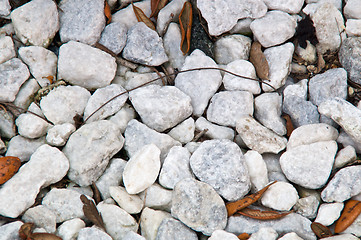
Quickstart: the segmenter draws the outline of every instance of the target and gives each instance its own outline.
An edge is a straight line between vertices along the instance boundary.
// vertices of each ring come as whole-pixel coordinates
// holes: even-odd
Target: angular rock
[[[280,162],[282,169],[288,180],[306,188],[312,189],[316,189],[320,188],[325,185],[331,173],[332,168],[337,150],[337,143],[334,141],[320,141],[322,142],[317,142],[306,145],[302,145],[298,146],[286,151],[280,158]]]
[[[5,17],[9,15],[11,11],[11,7],[9,1],[7,0],[2,0],[0,3],[0,15],[1,17]]]
[[[339,58],[340,62],[343,67],[347,72],[350,79],[351,80],[359,84],[361,84],[361,56],[358,54],[361,50],[361,37],[350,37],[343,40],[339,52]]]
[[[209,100],[219,88],[222,82],[222,77],[219,70],[201,70],[199,71],[192,71],[178,74],[175,80],[175,86],[192,98],[193,115],[197,116],[201,116],[206,108]],[[207,67],[217,68],[218,66],[211,58],[206,56],[201,50],[195,49],[185,60],[185,62],[181,70],[186,70],[194,68],[198,68]]]
[[[38,205],[27,210],[22,217],[23,222],[33,222],[37,228],[43,228],[49,233],[54,233],[56,229],[56,215],[49,209],[41,205]]]
[[[53,183],[60,181],[66,174],[69,168],[69,163],[67,158],[61,151],[54,147],[44,144],[33,153],[28,163],[24,164],[19,170],[17,174],[4,184],[0,190],[0,202],[2,203],[0,207],[0,214],[4,216],[16,218],[25,210],[34,204],[35,199],[41,188],[46,187]]]
[[[46,139],[47,143],[53,146],[64,146],[66,143],[70,135],[76,130],[75,126],[69,123],[63,123],[65,124],[56,125],[49,129],[47,133]]]
[[[361,8],[359,2],[360,1],[354,0],[351,0],[347,1],[345,6],[344,7],[343,12],[344,10],[344,14],[347,19],[360,19],[361,17]]]
[[[46,48],[49,46],[56,33],[59,29],[59,22],[57,6],[54,1],[48,0],[35,0],[21,6],[12,11],[11,16],[12,24],[14,27],[16,34],[22,42],[23,44],[28,45],[42,46]]]
[[[7,147],[8,147],[6,154],[6,156],[17,156],[21,161],[22,162],[29,161],[30,157],[36,150],[38,148],[42,145],[45,144],[45,138],[29,139],[18,135],[10,139]]]
[[[183,66],[186,56],[184,56],[179,46],[180,46],[181,40],[181,31],[178,25],[178,24],[172,22],[172,23],[169,24],[167,31],[165,34],[163,38],[165,51],[168,56],[170,65],[174,68],[179,69]]]
[[[135,14],[132,6],[128,0],[128,2],[129,6],[118,11],[112,15],[112,22],[118,22],[124,24],[127,28],[128,29],[138,23],[138,21]],[[146,16],[150,16],[151,12],[151,1],[149,0],[139,2],[135,2],[134,5],[139,8],[144,12]]]
[[[121,133],[125,133],[124,132],[127,126],[128,122],[136,117],[135,111],[132,106],[128,105],[130,104],[125,103],[123,107],[115,114],[109,118],[109,120],[116,124],[121,130]]]
[[[40,88],[39,84],[34,78],[30,78],[23,84],[22,84],[18,93],[16,96],[16,98],[13,103],[18,107],[25,109],[27,109],[34,100],[34,96],[38,91]]]
[[[191,117],[189,117],[189,118],[185,120],[172,129],[171,130],[168,134],[169,135],[176,140],[184,144],[185,144],[189,142],[194,138],[195,124],[194,119]]]
[[[241,34],[246,34],[244,35],[251,33],[250,25],[253,20],[254,19],[248,18],[244,18],[246,19],[242,19],[238,20],[237,24],[229,31],[232,34],[238,33]]]
[[[127,163],[124,169],[123,176],[123,182],[127,192],[130,194],[137,194],[143,191],[150,186],[155,182],[158,176],[160,169],[160,149],[154,144],[150,144],[143,147],[133,155]]]
[[[304,0],[295,0],[297,1],[292,0],[280,1],[264,0],[265,4],[267,5],[268,9],[273,10],[280,10],[291,14],[295,14],[299,13],[304,3]]]
[[[340,168],[349,163],[357,159],[355,148],[350,145],[347,146],[340,150],[338,152],[335,159],[334,168]]]
[[[166,86],[162,87],[155,85],[151,85],[149,86],[141,87],[129,93],[129,97],[135,109],[140,116],[143,122],[148,126],[159,132],[162,132],[167,129],[173,127],[191,115],[193,110],[191,103],[191,98],[174,86]]]
[[[281,44],[292,37],[295,33],[296,27],[296,20],[290,15],[282,11],[276,10],[267,12],[265,16],[255,20],[251,23],[250,27],[256,39],[260,42],[262,46],[267,48],[273,46]]]
[[[71,41],[59,47],[58,66],[58,79],[63,79],[72,84],[81,86],[90,90],[92,90],[109,85],[115,76],[117,65],[114,57],[104,51],[79,42]]]
[[[142,22],[139,22],[129,29],[127,37],[127,41],[125,46],[123,50],[123,57],[127,60],[145,65],[152,66],[158,66],[169,60],[165,52],[163,45],[163,40],[159,37],[157,33],[148,27]]]
[[[11,37],[9,36],[5,36],[0,38],[0,64],[1,64],[15,57],[15,50],[13,41]],[[0,16],[1,14],[1,9],[0,11]],[[1,2],[0,4],[1,6]]]
[[[286,98],[284,98],[283,105],[283,112],[287,114],[291,117],[292,121],[292,122],[296,128],[300,126],[310,124],[319,123],[319,120],[320,116],[316,106],[311,102],[303,99],[297,96],[290,96]]]
[[[9,111],[5,111],[5,110],[1,108],[0,111],[0,133],[1,137],[9,138],[9,139],[15,136],[17,133],[16,134],[15,120],[14,116]]]
[[[211,235],[216,230],[220,229],[220,230],[224,229],[227,223],[227,213],[224,202],[222,199],[210,185],[188,178],[177,183],[174,189],[173,195],[171,212],[172,216],[178,219],[183,223],[196,231],[199,231],[206,235]]]
[[[212,122],[219,124],[219,125],[235,127],[237,120],[241,117],[245,115],[253,115],[253,96],[250,92],[246,91],[223,91],[215,94],[212,98],[209,105],[207,112],[207,119]]]
[[[24,137],[32,139],[41,137],[45,135],[47,131],[51,126],[48,122],[41,118],[32,114],[28,113],[23,113],[25,114],[22,114],[17,118],[15,122],[18,129],[19,134],[23,136]]]
[[[226,127],[217,125],[212,123],[208,121],[203,117],[201,117],[197,119],[196,124],[196,129],[201,132],[207,129],[207,130],[204,135],[212,139],[226,139],[233,140],[235,135],[235,133],[233,129]]]
[[[70,164],[70,168],[68,174],[69,179],[81,186],[87,186],[98,179],[103,173],[111,158],[123,147],[124,141],[119,128],[111,122],[106,120],[102,120],[84,125],[71,135],[67,143],[63,149],[64,154],[68,157]]]
[[[243,35],[237,34],[233,34],[235,35],[229,35],[219,38],[215,43],[214,49],[215,53],[215,59],[218,64],[228,64],[236,60],[248,60],[252,41],[249,37]]]
[[[7,102],[13,102],[19,90],[21,85],[28,79],[30,75],[29,71],[27,67],[19,58],[13,58],[1,64],[0,65],[0,85],[2,86],[0,90],[0,101]]]
[[[158,229],[156,240],[167,240],[175,238],[179,240],[198,240],[197,234],[182,223],[179,221],[172,218],[165,218],[161,223]]]
[[[76,218],[66,221],[59,226],[56,233],[57,235],[58,236],[63,238],[63,240],[69,240],[74,239],[78,236],[78,232],[82,229],[85,228],[85,222],[79,218]]]
[[[318,208],[320,203],[320,200],[315,195],[311,195],[309,196],[300,198],[294,206],[293,208],[296,212],[297,213],[309,219],[313,219],[316,217]]]
[[[112,239],[108,234],[96,227],[87,227],[80,229],[77,239],[80,240],[96,239],[99,240],[112,240]]]
[[[349,37],[354,37],[361,36],[361,19],[348,19],[346,23],[346,32],[348,36]]]
[[[148,73],[138,73],[128,72],[125,74],[126,82],[127,83],[123,84],[125,89],[130,90],[134,90],[132,89],[137,88],[142,85],[157,85],[162,86],[164,85],[162,81],[165,79],[159,79],[155,81],[153,80],[160,77],[159,76],[158,74],[154,72]],[[159,74],[162,76],[164,76],[163,72]]]
[[[256,192],[260,190],[266,186],[269,182],[268,177],[268,173],[267,166],[265,162],[262,157],[257,151],[249,150],[244,155],[245,160],[250,178],[251,183],[253,192]]]
[[[238,119],[236,127],[237,131],[240,135],[245,144],[252,150],[259,152],[260,154],[265,153],[273,153],[277,154],[285,148],[287,143],[287,139],[278,135],[272,131],[267,128],[263,126],[250,116],[243,116]]]
[[[140,198],[144,201],[144,206],[147,207],[154,209],[163,210],[169,212],[170,212],[172,203],[172,190],[169,190],[164,188],[155,182],[154,184],[150,186],[147,190],[139,194]]]
[[[119,206],[130,214],[135,214],[140,213],[142,209],[144,204],[140,197],[136,195],[132,195],[128,193],[127,192],[124,187],[118,186],[110,186],[109,188],[109,192],[112,198],[116,201]]]
[[[147,239],[151,240],[155,240],[157,235],[158,229],[161,223],[164,219],[170,219],[171,215],[167,212],[162,211],[158,210],[154,210],[150,208],[145,208],[142,212],[140,219],[141,234]]]
[[[332,224],[340,217],[342,209],[343,209],[344,205],[344,203],[335,202],[337,203],[325,203],[320,205],[318,212],[317,217],[314,221],[320,223],[325,226],[329,226]]]
[[[166,29],[171,21],[178,20],[179,16],[180,13],[186,0],[176,0],[172,1],[160,10],[158,14],[157,19],[156,29],[160,36],[163,36]]]
[[[115,22],[106,26],[103,31],[100,38],[99,43],[101,44],[116,54],[119,54],[123,49],[126,43],[127,35],[127,29],[125,25],[120,23]]]
[[[292,208],[297,202],[299,198],[297,191],[293,185],[289,183],[279,181],[281,182],[277,182],[271,186],[269,188],[262,196],[261,201],[262,205],[280,211],[288,211],[292,209]]]

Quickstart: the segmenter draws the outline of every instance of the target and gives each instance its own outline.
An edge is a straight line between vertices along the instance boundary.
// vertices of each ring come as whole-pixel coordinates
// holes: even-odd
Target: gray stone
[[[23,222],[19,221],[14,221],[16,222],[11,222],[0,226],[0,230],[1,234],[0,239],[3,240],[16,240],[20,239],[19,232],[20,227],[23,225]]]
[[[193,172],[197,178],[203,182],[207,183],[215,189],[217,193],[229,201],[235,201],[242,198],[249,192],[251,183],[250,182],[247,166],[240,148],[234,143],[229,140],[224,139],[222,140],[211,140],[202,142],[201,144],[193,154],[190,159],[190,165]]]
[[[243,35],[237,34],[233,34],[235,35],[228,35],[220,38],[215,42],[214,49],[215,55],[215,59],[218,64],[228,64],[236,60],[248,60],[252,41],[249,37]]]
[[[129,122],[124,134],[125,138],[125,145],[124,147],[130,158],[140,149],[144,146],[153,143],[161,150],[161,161],[163,162],[168,153],[169,149],[175,146],[181,146],[181,143],[173,139],[173,138],[166,134],[159,133],[134,119]]]
[[[312,102],[308,101],[296,96],[292,96],[285,98],[283,104],[283,112],[287,114],[291,117],[292,121],[292,122],[296,128],[303,125],[310,124],[319,123],[319,120],[320,116],[317,110],[317,106],[315,106]]]
[[[1,139],[0,137],[0,154],[2,154],[6,152],[7,150],[5,144]]]
[[[293,185],[289,183],[279,181],[281,182],[277,182],[268,188],[268,189],[262,196],[261,201],[262,205],[280,211],[288,211],[292,209],[292,208],[297,202],[299,198],[297,191]]]
[[[361,36],[361,19],[348,19],[346,23],[346,32],[349,38],[350,37],[356,37]]]
[[[234,140],[235,134],[234,130],[228,127],[220,126],[212,123],[208,121],[203,117],[199,117],[201,118],[198,118],[195,124],[197,131],[203,131],[207,129],[207,130],[204,135],[212,139],[228,139],[232,141]]]
[[[213,1],[201,0],[197,2],[197,6],[203,16],[207,22],[210,35],[217,36],[232,29],[237,23],[238,19],[245,18],[259,18],[265,15],[267,11],[267,7],[263,1],[255,0],[238,1],[226,0],[219,0]]]
[[[100,38],[99,43],[101,44],[116,54],[119,54],[123,49],[126,43],[127,35],[127,29],[125,25],[120,23],[115,22],[106,26],[103,31]]]
[[[66,143],[69,137],[76,129],[74,125],[69,123],[63,123],[65,124],[56,125],[49,129],[47,133],[46,138],[47,143],[53,146],[64,146]]]
[[[129,93],[129,97],[135,109],[140,116],[143,122],[148,126],[159,132],[162,132],[167,129],[173,127],[191,115],[193,110],[191,103],[191,98],[174,86],[166,86],[162,87],[155,85],[151,85],[149,86],[141,87]]]
[[[314,219],[316,217],[318,208],[320,203],[320,201],[315,195],[311,195],[309,196],[300,198],[294,206],[293,208],[296,212],[297,213],[305,217],[310,219]]]
[[[50,91],[49,94],[43,97],[40,102],[40,106],[42,111],[48,120],[55,124],[59,124],[68,123],[75,124],[74,117],[78,115],[82,116],[87,103],[90,97],[90,93],[85,88],[77,86],[60,86]]]
[[[280,155],[282,154],[263,154],[262,156],[264,161],[265,161],[268,173],[268,177],[270,182],[275,181],[282,181],[286,182],[288,181],[286,177],[282,171],[279,161]]]
[[[5,111],[5,110],[1,108],[0,111],[0,133],[1,137],[5,138],[9,138],[9,139],[13,137],[17,134],[16,132],[15,121],[14,117],[9,111]]]
[[[168,134],[169,135],[176,140],[184,144],[188,143],[189,142],[194,138],[195,124],[194,119],[191,117],[189,117],[189,118],[185,120],[172,129],[170,131]]]
[[[267,5],[268,9],[273,10],[280,10],[291,14],[295,14],[299,13],[304,3],[304,0],[295,0],[297,1],[291,0],[274,1],[272,0],[264,0],[265,4]]]
[[[198,71],[192,71],[178,74],[175,80],[175,86],[192,98],[193,115],[197,116],[201,116],[208,105],[209,99],[213,96],[220,86],[222,82],[222,77],[219,70],[202,70]],[[196,49],[185,59],[185,62],[181,70],[186,70],[194,68],[198,68],[207,67],[216,68],[219,66],[211,58],[207,56],[200,50]]]
[[[248,18],[244,18],[246,19],[242,19],[238,20],[237,24],[229,31],[232,34],[238,33],[239,34],[243,34],[245,35],[251,33],[250,25],[253,20],[254,19]]]
[[[14,27],[16,34],[22,42],[26,45],[30,45],[41,46],[45,47],[49,46],[56,33],[59,29],[59,23],[58,12],[56,3],[51,0],[35,0],[21,6],[12,11],[11,16],[12,24]]]
[[[250,92],[246,91],[223,91],[215,94],[212,98],[209,105],[207,112],[207,119],[212,122],[219,124],[219,125],[235,127],[237,120],[241,117],[245,115],[253,115],[253,96]]]
[[[1,64],[0,65],[0,85],[2,86],[0,90],[0,101],[7,102],[13,102],[19,90],[21,85],[28,79],[30,75],[29,71],[27,67],[19,58],[13,58]]]
[[[304,79],[302,80],[301,80],[295,84],[291,84],[286,86],[283,91],[284,98],[292,97],[293,96],[301,98],[301,99],[307,101],[308,79]]]
[[[188,178],[177,183],[174,189],[173,195],[171,212],[172,216],[178,219],[183,223],[196,231],[199,231],[208,236],[212,234],[213,231],[220,229],[224,229],[227,223],[227,211],[223,200],[210,185]]]
[[[127,41],[125,46],[123,50],[123,57],[128,60],[138,63],[151,66],[158,66],[169,60],[165,52],[163,45],[163,40],[159,37],[157,33],[148,27],[141,21],[128,30]]]
[[[147,188],[147,190],[139,194],[140,198],[144,201],[144,206],[149,208],[161,210],[169,212],[171,211],[172,199],[172,195],[173,191],[164,188],[155,182],[154,184]]]
[[[47,132],[47,131],[51,126],[48,122],[41,118],[32,114],[28,113],[23,113],[25,114],[21,114],[16,120],[15,123],[18,129],[18,132],[21,136],[32,139],[37,138],[44,136]]]
[[[22,162],[28,161],[29,160],[31,155],[35,152],[37,148],[44,144],[45,144],[45,139],[44,137],[36,139],[29,139],[18,135],[10,139],[8,145],[8,149],[6,153],[6,156],[17,156],[21,161]]]
[[[245,143],[250,149],[258,151],[260,154],[265,153],[274,153],[276,154],[283,150],[286,147],[287,139],[278,135],[272,131],[267,128],[263,126],[250,116],[243,116],[238,119],[236,129]]]
[[[322,74],[318,74],[310,79],[309,84],[309,89],[310,101],[317,106],[318,106],[324,101],[328,99],[338,97],[346,100],[347,94],[347,72],[342,68],[337,68],[335,69],[331,69]]]
[[[293,17],[286,13],[278,10],[268,11],[264,17],[255,20],[251,23],[250,27],[256,39],[260,42],[263,47],[269,47],[281,44],[292,37],[295,33],[296,27],[296,21]]]
[[[159,179],[159,183],[166,188],[173,189],[176,184],[181,180],[186,178],[190,178],[194,177],[189,165],[190,154],[187,149],[179,146],[176,146],[171,148],[168,154],[163,163],[162,168],[160,172]]]
[[[350,37],[342,41],[342,43],[339,52],[339,56],[340,62],[343,67],[348,73],[348,77],[353,81],[359,84],[361,84],[361,58],[360,54],[361,50],[361,37]]]
[[[313,143],[306,145],[302,145],[298,146],[286,151],[280,158],[280,162],[282,169],[288,180],[306,188],[312,189],[316,189],[320,188],[325,185],[330,175],[333,166],[334,160],[337,150],[337,143],[334,141],[322,141],[320,142]]]
[[[339,170],[327,185],[325,189],[321,193],[322,200],[326,202],[342,202],[360,193],[361,193],[361,180],[359,177],[361,173],[361,166],[349,166],[351,167],[346,167]]]
[[[90,90],[92,90],[109,85],[114,78],[117,66],[115,58],[109,54],[101,50],[79,42],[71,41],[59,47],[58,66],[58,79],[63,79],[72,84],[81,86]]]
[[[59,11],[60,27],[59,33],[62,42],[64,43],[72,40],[81,42],[86,44],[91,45],[95,44],[100,38],[101,33],[104,28],[105,24],[104,5],[104,1],[100,0],[97,0],[89,2],[88,0],[79,0],[77,1],[63,1],[59,4],[59,8],[63,11]]]
[[[344,208],[344,203],[341,203],[338,202],[334,203],[325,203],[320,205],[318,212],[317,217],[315,220],[315,222],[317,222],[325,226],[329,226],[332,224],[340,217],[342,209]]]
[[[3,36],[5,37],[0,37],[0,64],[1,64],[15,57],[15,50],[13,41],[11,37],[9,36]],[[0,16],[1,14],[1,9],[0,11]],[[0,4],[1,6],[1,1]]]
[[[170,23],[166,33],[165,34],[163,38],[165,51],[168,56],[170,65],[174,68],[179,69],[183,66],[186,57],[182,52],[180,48],[181,38],[181,31],[178,24],[171,22],[173,23]]]
[[[33,153],[28,163],[24,164],[19,170],[17,174],[4,184],[0,190],[0,197],[1,203],[0,210],[0,214],[4,216],[16,218],[25,210],[34,204],[35,199],[41,188],[46,187],[53,183],[60,181],[66,174],[69,168],[69,163],[67,158],[61,151],[54,147],[44,144]]]
[[[130,0],[125,5],[129,4],[130,5],[125,8],[121,9],[113,14],[112,17],[112,22],[118,22],[124,24],[127,28],[128,29],[138,23],[138,21],[135,14]],[[144,12],[146,16],[150,16],[151,12],[151,1],[149,0],[139,2],[135,2],[134,5],[139,8]],[[123,2],[123,0],[120,1]]]
[[[170,22],[178,20],[179,16],[180,13],[186,0],[173,0],[164,6],[159,12],[157,18],[156,25],[156,29],[160,36],[163,36]]]
[[[32,222],[34,223],[36,227],[40,228],[40,227],[45,229],[47,233],[54,233],[56,229],[56,215],[49,209],[41,205],[38,205],[27,210],[22,217],[23,222]]]
[[[150,208],[145,208],[142,212],[140,219],[141,234],[148,240],[155,240],[157,235],[158,229],[162,221],[165,219],[171,218],[171,215],[167,212],[162,211],[158,210],[154,210]]]
[[[136,115],[135,111],[133,107],[126,103],[125,103],[123,107],[115,114],[109,118],[109,120],[116,124],[120,129],[122,134],[125,130],[128,123],[128,122],[136,117]]]
[[[357,0],[347,0],[345,5],[343,11],[344,14],[347,19],[361,19],[361,9],[360,2]]]
[[[348,135],[341,127],[339,137],[337,138],[337,142],[345,147],[349,145],[355,148],[356,152],[357,153],[361,153],[361,143],[356,143],[350,135]]]
[[[22,84],[18,93],[16,96],[16,98],[13,103],[18,107],[25,109],[27,109],[29,106],[34,100],[34,96],[38,91],[40,88],[39,84],[34,78],[30,78],[23,84]]]
[[[91,239],[104,240],[112,240],[112,239],[108,234],[96,227],[87,227],[80,229],[80,230],[78,234],[77,240],[87,240]]]
[[[197,234],[182,223],[179,221],[172,218],[165,218],[161,223],[158,229],[156,240],[167,240],[171,239],[178,240],[198,240]]]
[[[125,75],[125,83],[120,85],[123,85],[125,89],[129,90],[129,91],[144,85],[157,85],[162,86],[164,85],[162,81],[164,80],[160,79],[153,81],[154,79],[159,78],[158,74],[154,72],[148,73],[150,72],[144,73],[139,73],[127,72]],[[164,76],[164,74],[160,72],[160,75]]]

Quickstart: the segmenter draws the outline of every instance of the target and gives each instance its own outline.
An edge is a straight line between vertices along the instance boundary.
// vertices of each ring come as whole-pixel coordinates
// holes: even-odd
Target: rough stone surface
[[[267,166],[261,155],[256,151],[252,150],[248,151],[244,154],[245,160],[250,178],[251,183],[253,192],[256,192],[260,190],[266,186],[269,182],[268,177],[268,173]]]
[[[29,139],[18,135],[10,139],[7,147],[8,147],[6,154],[6,156],[17,156],[21,161],[22,162],[29,161],[30,157],[36,150],[38,148],[42,145],[45,144],[45,138]]]
[[[143,202],[140,198],[140,197],[136,195],[132,195],[128,193],[127,192],[124,187],[118,186],[110,186],[109,188],[109,192],[112,198],[116,201],[119,206],[130,214],[135,214],[140,213],[143,207]]]
[[[227,223],[227,213],[224,202],[212,187],[205,183],[188,178],[177,183],[174,190],[173,195],[171,212],[172,216],[178,219],[186,225],[196,231],[199,231],[206,235],[211,235],[213,231],[220,229],[220,230],[224,229]]]
[[[144,202],[144,206],[147,207],[154,209],[170,212],[172,203],[172,195],[173,191],[164,188],[155,182],[154,184],[147,188],[147,190],[139,194],[139,196]]]
[[[227,232],[223,230],[215,230],[212,234],[210,238],[207,239],[210,240],[225,240],[223,239],[231,240],[235,240],[240,239],[237,236],[231,233]]]
[[[289,183],[285,182],[276,182],[276,183],[269,187],[267,191],[263,194],[261,199],[262,205],[280,211],[288,211],[296,204],[299,197],[297,191],[293,185]]]
[[[346,32],[349,38],[350,37],[357,37],[361,36],[361,19],[348,19],[346,23]]]
[[[128,29],[138,23],[138,21],[134,12],[132,5],[130,4],[129,5],[129,6],[118,11],[112,15],[112,22],[118,22],[124,24],[127,28]],[[151,12],[151,1],[149,0],[139,2],[135,2],[134,5],[139,8],[144,12],[146,16],[150,16]],[[126,3],[130,3],[128,0]]]
[[[345,5],[343,10],[344,12],[345,17],[348,19],[361,19],[361,11],[360,2],[357,0],[348,0]]]
[[[226,127],[217,125],[212,123],[208,121],[203,117],[199,117],[201,118],[198,118],[195,124],[197,131],[201,132],[207,129],[207,130],[204,135],[212,139],[226,139],[233,140],[235,136],[235,133],[233,129]]]
[[[278,236],[278,233],[271,227],[261,227],[257,232],[253,233],[249,239],[250,240],[260,240],[267,236],[267,239],[272,240],[276,240]]]
[[[356,160],[357,156],[356,153],[355,148],[350,145],[349,145],[339,150],[337,154],[335,159],[334,168],[340,168],[349,163],[355,160]]]
[[[310,196],[300,198],[294,206],[293,208],[296,212],[296,213],[300,214],[305,217],[309,219],[313,219],[316,217],[318,209],[320,203],[319,196],[316,197],[315,195],[308,195]]]
[[[179,16],[180,13],[186,0],[176,0],[172,1],[160,10],[158,14],[157,19],[156,29],[160,36],[163,36],[166,29],[171,21],[175,22],[174,21],[178,20]]]
[[[184,56],[179,46],[180,46],[181,40],[181,31],[178,24],[174,23],[170,23],[168,29],[163,38],[164,44],[164,49],[168,56],[170,65],[175,68],[179,69],[183,66],[186,56]]]
[[[290,116],[295,127],[298,127],[303,125],[310,124],[319,123],[320,114],[317,110],[317,106],[315,106],[312,102],[308,101],[296,96],[292,96],[285,98],[283,104],[283,112],[289,115]]]
[[[134,108],[130,105],[126,103],[125,103],[123,107],[115,114],[109,118],[109,120],[116,124],[121,130],[121,133],[125,133],[124,132],[127,126],[128,122],[136,117],[136,114]]]
[[[0,134],[2,137],[9,138],[9,139],[15,136],[16,134],[16,129],[14,120],[14,116],[8,111],[6,111],[2,109],[0,109]]]
[[[304,0],[286,0],[278,1],[268,0],[264,0],[265,4],[267,5],[268,9],[275,10],[280,10],[291,14],[295,14],[299,13],[304,3]]]
[[[9,1],[7,0],[1,0],[0,3],[0,15],[1,17],[5,17],[9,15],[11,11],[11,7]]]
[[[215,55],[215,59],[218,64],[228,64],[233,61],[242,59],[246,61],[249,57],[250,50],[252,41],[249,37],[243,35],[237,34],[233,34],[235,35],[230,35],[219,38],[215,43],[214,49]]]
[[[180,240],[198,240],[197,234],[182,223],[179,221],[172,218],[165,218],[161,223],[158,229],[156,240],[167,240],[171,239]]]
[[[162,221],[165,219],[171,218],[171,215],[167,212],[162,211],[158,210],[154,210],[150,208],[145,208],[142,212],[140,219],[140,223],[141,233],[145,238],[151,240],[155,240],[157,235],[158,229]]]
[[[193,118],[191,117],[182,122],[172,129],[170,131],[168,134],[169,135],[176,140],[184,144],[185,144],[191,141],[194,137],[195,127],[195,123]]]
[[[7,61],[16,56],[15,51],[14,44],[12,38],[9,36],[3,36],[5,37],[0,37],[0,64],[1,64]],[[1,6],[1,2],[0,4]],[[0,14],[1,16],[1,12]]]
[[[320,205],[317,216],[315,220],[315,222],[316,222],[320,223],[325,226],[329,226],[335,222],[340,216],[341,212],[344,207],[344,203],[341,203],[338,202],[334,203],[325,203]]]
[[[39,84],[34,78],[30,78],[23,84],[22,84],[14,102],[13,102],[15,105],[24,109],[27,109],[33,101],[34,94],[36,94],[40,88]]]
[[[41,137],[45,135],[48,129],[51,125],[43,119],[39,117],[29,113],[25,113],[21,115],[16,119],[15,123],[18,129],[18,133],[24,137],[26,137],[32,139]]]
[[[69,168],[69,162],[65,155],[61,151],[54,147],[44,144],[33,153],[29,161],[20,168],[17,174],[4,184],[0,190],[0,202],[2,203],[0,207],[0,214],[4,216],[16,218],[25,210],[34,204],[35,199],[41,188],[46,187],[53,183],[60,181],[66,174]]]
[[[23,222],[33,222],[37,228],[43,228],[49,233],[54,233],[56,229],[56,215],[49,209],[41,205],[38,205],[27,210],[22,217]]]
[[[73,218],[73,219],[66,221],[59,226],[56,233],[58,236],[63,238],[63,240],[71,240],[76,239],[77,235],[78,237],[78,233],[81,229],[85,228],[85,222],[79,218]]]
[[[119,54],[123,49],[126,43],[127,33],[127,29],[125,25],[120,23],[115,22],[106,26],[103,31],[101,37],[99,41],[99,43],[106,47],[110,50],[116,54]]]
[[[53,146],[64,146],[66,143],[69,137],[76,129],[74,125],[69,123],[63,123],[65,124],[56,125],[49,129],[47,133],[46,139],[47,143]]]
[[[361,55],[360,57],[361,49],[361,37],[350,37],[342,41],[342,43],[339,52],[339,58],[340,62],[345,70],[348,72],[348,77],[353,81],[359,84],[361,84]]]
[[[108,234],[96,227],[87,227],[80,229],[80,230],[78,234],[77,240],[86,240],[90,239],[105,240],[112,240],[112,239]]]
[[[144,237],[132,231],[127,232],[124,236],[123,239],[124,240],[147,240]]]
[[[280,238],[278,239],[281,240],[304,240],[298,236],[295,232],[291,232],[289,233],[288,233],[284,235]]]

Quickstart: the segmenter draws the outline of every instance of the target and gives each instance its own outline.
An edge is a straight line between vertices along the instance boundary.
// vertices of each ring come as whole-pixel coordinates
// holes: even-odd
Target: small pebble
[[[87,227],[80,229],[80,230],[78,234],[77,240],[86,240],[90,239],[105,240],[112,240],[112,239],[108,234],[96,227]]]
[[[297,191],[292,184],[285,182],[276,182],[276,183],[269,187],[267,191],[263,194],[261,199],[262,205],[280,211],[289,211],[296,203],[299,198]]]
[[[1,64],[15,57],[16,56],[15,51],[14,44],[12,38],[9,36],[3,36],[5,37],[0,37],[0,64]],[[1,16],[1,12],[0,10],[0,14]]]
[[[265,236],[267,236],[267,240],[276,240],[278,236],[278,233],[271,227],[261,227],[257,232],[253,233],[249,239],[250,240],[263,240]]]
[[[179,221],[172,218],[165,218],[161,223],[158,229],[156,240],[167,240],[177,238],[175,239],[184,240],[198,240],[197,234],[192,230]],[[218,230],[214,231],[217,232]]]
[[[76,129],[74,125],[70,123],[63,123],[65,124],[56,125],[50,128],[47,133],[46,138],[47,143],[52,146],[64,146],[66,143],[69,137]]]
[[[146,190],[139,194],[140,198],[144,201],[144,206],[147,207],[158,210],[163,210],[169,212],[170,212],[172,203],[172,193],[173,191],[163,188],[163,187],[156,183],[154,183],[154,184],[147,188]]]
[[[56,235],[63,238],[63,240],[74,240],[78,236],[78,232],[82,229],[85,228],[85,222],[79,218],[74,218],[72,219],[64,222],[57,228]]]
[[[183,144],[185,144],[189,142],[194,138],[195,124],[194,119],[191,117],[187,118],[187,119],[180,123],[169,131],[168,135],[169,135],[174,139],[182,143]]]
[[[132,195],[128,193],[127,192],[124,187],[118,186],[110,186],[109,189],[109,193],[114,200],[116,201],[119,206],[130,214],[135,214],[140,213],[143,207],[143,202],[140,198],[140,197],[136,195]]]
[[[315,220],[315,222],[317,222],[325,226],[329,226],[333,224],[340,216],[342,210],[344,206],[344,203],[340,203],[336,202],[338,203],[325,203],[320,205],[317,216]]]
[[[355,148],[349,145],[344,148],[339,150],[337,154],[335,159],[334,168],[340,168],[349,163],[357,159]]]
[[[234,234],[230,233],[223,230],[215,230],[212,234],[210,238],[207,239],[210,240],[225,240],[223,239],[232,240],[236,240],[239,238]]]
[[[257,151],[249,150],[244,154],[245,160],[249,174],[253,192],[257,192],[263,188],[269,183],[267,166],[261,154],[260,155]]]
[[[146,207],[142,212],[140,219],[141,234],[148,240],[154,240],[156,239],[158,230],[163,220],[172,218],[171,217],[171,215],[167,212],[158,210],[154,210]]]
[[[238,34],[232,34],[234,35],[230,35],[223,37],[219,38],[215,43],[214,49],[215,53],[215,59],[218,64],[228,64],[236,60],[247,60],[249,57],[250,50],[251,46],[251,42],[252,42],[250,38],[246,36]]]

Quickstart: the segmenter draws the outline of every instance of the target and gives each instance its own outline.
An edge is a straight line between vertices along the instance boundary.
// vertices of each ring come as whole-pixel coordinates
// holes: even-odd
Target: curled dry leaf
[[[153,17],[157,18],[159,12],[168,2],[168,0],[151,0],[151,13],[150,18]]]
[[[92,182],[91,188],[92,188],[93,193],[93,197],[97,205],[102,200],[100,192],[98,188],[95,183],[96,182]]]
[[[21,165],[21,162],[19,158],[11,156],[7,156],[5,157],[1,157],[0,160],[0,184],[2,184],[6,182],[17,172]]]
[[[179,20],[181,32],[181,41],[180,48],[184,55],[189,51],[190,47],[191,31],[193,18],[192,11],[192,4],[189,2],[185,2],[179,16]]]
[[[93,224],[105,230],[105,226],[101,215],[98,211],[93,201],[89,200],[83,193],[80,197],[81,202],[82,200],[83,206],[83,210],[85,217],[89,219]]]
[[[112,19],[111,10],[107,0],[105,0],[104,3],[104,13],[107,19],[107,24],[109,24],[110,23]]]
[[[311,222],[311,228],[312,230],[318,238],[324,238],[329,237],[333,235],[330,229],[327,227],[317,222],[313,222],[312,224]]]
[[[269,67],[268,62],[262,51],[261,46],[262,45],[258,42],[253,42],[250,52],[250,57],[249,59],[250,61],[254,66],[258,77],[262,79],[268,80],[269,76]]]
[[[351,225],[361,212],[361,202],[356,200],[349,200],[345,205],[345,206],[340,217],[336,222],[335,227],[335,233],[339,233],[344,231],[345,230]]]
[[[269,211],[263,211],[255,209],[248,208],[244,208],[239,211],[236,213],[252,218],[260,220],[273,220],[281,218],[291,213],[292,211],[287,212]]]
[[[259,191],[253,194],[247,196],[235,202],[231,202],[226,204],[227,212],[229,217],[238,211],[249,206],[255,202],[260,199],[264,192],[272,185],[278,181],[274,181],[274,182],[268,185]]]
[[[138,22],[142,22],[146,24],[146,26],[148,26],[150,28],[155,31],[155,27],[153,23],[145,14],[141,9],[137,7],[136,7],[132,2],[133,10],[138,21]]]
[[[240,240],[246,240],[250,238],[250,235],[247,233],[243,233],[237,236]]]

